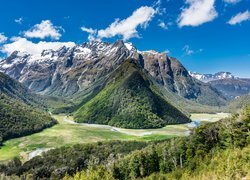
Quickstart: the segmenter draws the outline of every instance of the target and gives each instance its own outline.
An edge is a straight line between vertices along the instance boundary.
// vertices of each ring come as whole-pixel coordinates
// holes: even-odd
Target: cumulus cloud
[[[133,12],[133,14],[129,17],[123,20],[116,19],[110,26],[105,29],[102,29],[97,32],[97,37],[100,38],[109,38],[117,36],[123,36],[121,37],[125,40],[127,40],[134,37],[139,37],[139,35],[137,29],[138,27],[145,28],[149,25],[148,24],[152,19],[156,12],[152,7],[144,6],[143,6]]]
[[[198,26],[204,23],[209,22],[215,19],[218,15],[217,11],[215,9],[215,0],[186,0],[186,4],[188,4],[188,7],[182,9],[182,11],[177,20],[179,27],[188,26]]]
[[[239,24],[244,21],[250,20],[250,13],[248,10],[244,12],[241,12],[232,17],[227,23],[231,25],[234,25]]]
[[[148,25],[149,22],[151,21],[155,14],[159,14],[160,13],[158,9],[154,9],[153,7],[144,6],[139,8],[132,13],[132,15],[127,18],[122,20],[118,19],[114,19],[116,20],[107,27],[108,28],[98,30],[96,29],[81,27],[81,30],[88,33],[89,34],[88,39],[91,40],[96,40],[106,38],[111,38],[117,36],[121,36],[125,41],[135,37],[139,38],[138,29],[140,27],[144,29],[146,29]]]
[[[30,54],[40,54],[43,50],[48,49],[56,50],[64,46],[68,47],[72,47],[76,45],[75,44],[74,42],[51,42],[41,41],[37,43],[33,43],[33,42],[21,37],[13,37],[11,40],[12,42],[8,44],[4,44],[0,49],[0,51],[9,55],[13,52],[15,51],[26,52]]]
[[[23,19],[21,16],[20,18],[16,19],[15,20],[16,23],[21,24],[22,24],[24,20]]]
[[[167,30],[168,28],[165,22],[161,21],[160,21],[158,25],[160,27],[163,29]]]
[[[56,40],[60,39],[61,35],[60,31],[64,31],[64,29],[63,28],[58,26],[54,26],[50,20],[44,20],[39,24],[37,24],[33,26],[30,30],[24,32],[24,36],[28,38],[37,38],[44,39],[48,37],[50,37],[52,39]]]
[[[91,28],[81,27],[81,29],[83,32],[87,32],[89,34],[88,38],[90,41],[95,39],[95,36],[97,32],[97,30]]]
[[[5,33],[0,33],[0,43],[2,43],[6,42],[8,38],[3,34]]]
[[[231,4],[235,4],[241,1],[242,0],[224,0],[224,2]]]

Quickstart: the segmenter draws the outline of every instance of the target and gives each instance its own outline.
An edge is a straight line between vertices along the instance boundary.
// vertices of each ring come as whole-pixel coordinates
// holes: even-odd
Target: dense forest
[[[45,128],[50,127],[55,124],[56,124],[56,122],[49,114],[42,111],[35,107],[31,106],[28,105],[16,100],[10,98],[0,92],[0,146],[2,142],[2,141],[13,138],[23,136],[37,132],[42,130]]]
[[[23,164],[21,162],[17,157],[6,165],[0,165],[0,175],[2,171],[7,175],[16,175],[18,176],[23,175],[23,177],[44,178],[63,178],[66,174],[73,175],[78,170],[86,170],[91,166],[106,165],[118,159],[123,157],[131,152],[135,150],[139,150],[146,147],[148,144],[144,142],[139,142],[131,141],[127,142],[117,141],[113,141],[109,142],[101,142],[89,144],[77,145],[55,149],[43,154],[43,156],[38,156]]]
[[[41,97],[31,92],[25,87],[18,82],[5,75],[2,73],[0,73],[0,145],[5,140],[30,134],[40,131],[45,128],[50,127],[57,123],[49,114],[45,112],[45,103]]]
[[[49,177],[60,178],[64,176],[64,179],[94,179],[134,179],[138,178],[153,179],[189,179],[205,177],[215,179],[234,179],[249,178],[250,160],[250,107],[246,107],[242,113],[215,123],[207,124],[201,126],[193,131],[193,134],[188,137],[183,137],[175,138],[161,142],[156,142],[147,144],[134,142],[113,142],[79,145],[72,147],[65,147],[52,150],[27,162],[22,164],[19,159],[15,159],[7,165],[2,165],[0,171],[6,175],[19,176],[34,178],[51,178]]]
[[[100,124],[107,124],[113,126],[125,128],[134,128],[138,129],[153,128],[158,128],[163,127],[169,124],[177,124],[190,122],[190,119],[184,114],[169,103],[161,96],[156,86],[150,80],[149,76],[139,68],[137,63],[132,60],[128,60],[115,71],[110,76],[106,85],[98,94],[79,109],[75,114],[76,121],[80,122]]]

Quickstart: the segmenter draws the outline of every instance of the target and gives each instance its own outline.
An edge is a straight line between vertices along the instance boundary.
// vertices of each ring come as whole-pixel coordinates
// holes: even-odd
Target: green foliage
[[[7,175],[12,175],[33,174],[33,178],[46,178],[53,177],[62,178],[67,174],[72,176],[77,170],[92,170],[96,168],[100,165],[105,165],[109,164],[112,165],[115,161],[115,160],[120,158],[132,151],[144,148],[148,143],[132,141],[128,142],[116,141],[111,142],[102,142],[90,144],[76,145],[68,147],[64,147],[56,149],[51,150],[45,153],[44,152],[42,156],[38,156],[21,165],[16,166],[9,165],[0,167],[0,173],[3,172]],[[88,176],[92,176],[92,174],[87,173]],[[9,163],[13,164],[12,162]]]
[[[233,112],[234,113],[240,110],[246,106],[250,105],[250,94],[246,95],[238,97],[237,97],[234,99],[229,103],[227,108],[231,111],[229,112]]]
[[[128,128],[134,128],[138,129],[143,128],[159,128],[169,124],[174,124],[185,123],[190,121],[185,115],[170,104],[161,96],[157,89],[149,79],[146,73],[139,69],[135,63],[127,61],[111,75],[105,87],[98,94],[79,109],[75,114],[75,119],[79,122],[91,123],[106,124],[119,127]]]
[[[5,96],[5,95],[0,93],[0,143],[5,140],[10,139],[16,137],[24,136],[30,134],[40,131],[45,128],[50,127],[55,124],[56,124],[56,121],[48,114],[42,111],[37,108],[30,106]]]
[[[19,83],[4,74],[0,73],[0,146],[3,141],[12,138],[23,136],[36,132],[40,131],[45,128],[49,127],[55,124],[56,122],[50,115],[39,109],[44,108],[42,99],[38,96],[32,93],[26,88]]]
[[[75,175],[73,179],[72,176],[67,175],[62,179],[65,180],[101,180],[99,179],[106,180],[115,180],[111,173],[110,172],[106,170],[104,166],[100,166],[96,168],[90,168],[92,169],[85,171],[79,172],[78,171]]]
[[[175,138],[156,143],[150,143],[148,144],[136,142],[112,142],[81,145],[77,145],[70,147],[64,147],[47,152],[40,156],[36,157],[22,165],[16,160],[7,166],[0,167],[0,173],[3,172],[8,175],[21,175],[32,174],[34,178],[52,178],[57,179],[65,176],[65,180],[74,177],[74,179],[98,179],[103,176],[104,179],[140,179],[144,178],[151,179],[206,179],[206,177],[217,177],[211,179],[240,179],[245,177],[249,177],[249,166],[250,154],[249,148],[250,144],[249,137],[250,133],[249,121],[250,114],[249,107],[246,107],[241,115],[236,116],[214,123],[203,125],[195,130],[189,137],[183,137]]]
[[[234,173],[239,166],[242,171],[231,175],[231,178],[236,177],[244,177],[247,173],[247,168],[244,167],[249,163],[250,154],[243,150],[243,153],[247,156],[243,157],[237,154],[238,159],[228,153],[235,149],[241,152],[241,148],[245,148],[249,149],[249,132],[250,128],[249,123],[250,112],[248,107],[243,111],[242,116],[243,118],[234,117],[234,118],[222,120],[221,122],[210,124],[196,128],[195,133],[188,138],[176,138],[158,145],[157,150],[159,159],[158,162],[160,169],[153,172],[155,173],[166,174],[167,179],[184,179],[188,177],[188,172],[201,171],[206,172],[207,166],[211,162],[211,158],[217,155],[217,158],[221,158],[222,162],[216,161],[220,165],[229,168],[230,173]],[[136,157],[143,160],[143,156],[139,157],[137,153],[133,153],[124,159],[122,159],[119,164],[117,169],[122,172],[126,169],[131,172],[136,167],[141,167],[138,165],[132,166],[125,163],[129,159],[130,161]],[[123,179],[132,178],[129,175],[120,173],[118,178]],[[149,153],[153,151],[148,147],[143,150]],[[232,157],[232,165],[227,164],[226,162],[230,161]],[[215,166],[214,161],[210,168]],[[236,159],[238,160],[237,165],[235,165]],[[156,175],[157,177],[161,177],[163,175]],[[224,171],[224,178],[227,177]],[[219,170],[223,171],[223,167]]]
[[[113,174],[114,179],[128,179],[143,178],[149,176],[147,179],[197,179],[194,177],[198,177],[205,180],[207,176],[202,176],[199,174],[208,175],[212,177],[218,177],[213,179],[226,179],[240,179],[245,177],[249,177],[249,162],[250,158],[249,147],[250,146],[249,135],[250,130],[249,121],[250,114],[249,107],[247,107],[240,116],[235,116],[216,123],[208,124],[197,128],[190,137],[176,138],[154,145],[150,145],[142,150],[136,151],[117,161],[114,166],[106,166],[107,171]],[[229,153],[233,151],[233,155]],[[209,166],[209,171],[206,170]]]

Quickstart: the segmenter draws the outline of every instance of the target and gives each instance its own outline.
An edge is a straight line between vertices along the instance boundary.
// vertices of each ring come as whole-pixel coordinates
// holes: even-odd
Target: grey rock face
[[[217,80],[209,82],[209,84],[215,88],[219,91],[226,97],[230,99],[233,99],[239,96],[245,95],[250,93],[250,79],[238,78],[236,79],[225,79]]]
[[[176,59],[172,57],[168,57],[165,53],[158,53],[154,51],[148,51],[146,52],[142,52],[143,63],[143,67],[151,74],[158,83],[164,86],[164,88],[181,96],[187,99],[190,99],[198,102],[202,104],[215,105],[223,105],[225,102],[225,100],[217,90],[213,88],[209,85],[199,81],[192,77],[183,65]]]
[[[128,50],[122,41],[119,41],[113,44],[109,44],[95,41],[95,42],[86,43],[70,48],[63,47],[57,51],[45,50],[39,55],[32,55],[15,52],[9,57],[1,62],[0,63],[0,71],[5,73],[18,80],[31,89],[37,92],[42,93],[59,96],[68,96],[73,94],[80,90],[85,88],[90,84],[114,70],[120,64],[131,55],[131,51]]]
[[[168,57],[165,53],[161,53],[154,51],[148,51],[140,52],[131,44],[118,41],[112,44],[98,41],[92,41],[70,48],[63,47],[56,51],[50,50],[44,50],[40,55],[31,55],[18,52],[14,52],[9,58],[0,61],[0,71],[5,73],[21,82],[26,86],[39,93],[50,95],[67,97],[84,90],[96,82],[106,77],[123,63],[126,59],[131,58],[137,59],[143,68],[148,71],[155,80],[167,90],[186,98],[201,101],[200,97],[208,94],[211,96],[219,96],[217,91],[209,86],[191,77],[188,72],[179,61],[174,58]]]

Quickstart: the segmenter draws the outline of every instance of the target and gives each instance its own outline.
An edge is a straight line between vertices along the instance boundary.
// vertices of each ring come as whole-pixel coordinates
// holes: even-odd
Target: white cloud
[[[17,37],[15,37],[10,40],[14,41],[8,44],[4,44],[0,49],[0,51],[9,55],[14,51],[27,52],[30,54],[40,54],[43,50],[48,49],[56,50],[62,47],[62,46],[71,47],[75,46],[75,43],[73,42],[51,42],[41,41],[37,43],[33,43],[33,42],[28,40],[25,38]]]
[[[22,24],[24,20],[23,19],[21,16],[20,18],[16,19],[15,20],[16,23],[21,24]]]
[[[185,45],[182,49],[184,51],[184,55],[190,56],[190,55],[199,53],[203,52],[203,49],[199,48],[201,49],[195,50],[191,49],[189,45]]]
[[[244,21],[250,20],[250,13],[248,10],[242,13],[241,12],[231,18],[227,23],[231,25],[235,25],[240,23]]]
[[[3,34],[5,33],[0,33],[0,44],[6,42],[8,38]]]
[[[231,4],[235,4],[241,1],[242,0],[224,0],[224,2]]]
[[[88,38],[90,41],[95,39],[95,36],[97,32],[97,30],[91,28],[81,27],[81,29],[83,32],[87,32],[89,34]]]
[[[123,36],[121,37],[125,40],[127,40],[134,37],[139,37],[139,35],[137,29],[139,27],[146,28],[156,12],[152,7],[144,6],[143,6],[133,12],[133,14],[129,17],[123,20],[116,19],[110,26],[105,29],[102,29],[97,32],[97,37],[100,38],[109,38],[117,36]]]
[[[186,4],[187,4],[190,6],[183,9],[177,21],[179,26],[179,27],[188,26],[198,26],[204,23],[209,22],[215,19],[218,15],[217,11],[215,9],[215,0],[186,0]]]
[[[194,52],[192,49],[191,50],[189,45],[185,45],[182,50],[185,52],[185,55],[190,55],[194,54]]]
[[[44,39],[48,37],[49,37],[56,40],[60,39],[61,35],[60,30],[64,31],[62,27],[54,26],[50,20],[44,20],[39,24],[37,24],[33,26],[30,30],[24,32],[24,36],[30,38],[37,38]]]
[[[164,23],[166,22],[160,21],[158,25],[160,27],[163,29],[167,30],[168,28],[166,24]]]
[[[91,28],[81,27],[81,30],[88,33],[92,34],[96,32],[97,31]]]
[[[157,14],[162,15],[166,13],[167,9],[166,8],[162,8],[162,0],[159,0],[155,2],[152,7],[154,8]],[[166,0],[168,1],[170,0]]]

